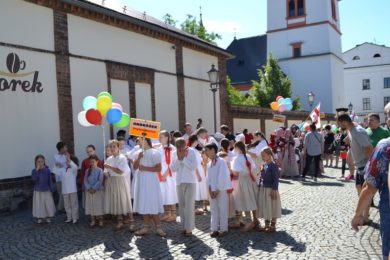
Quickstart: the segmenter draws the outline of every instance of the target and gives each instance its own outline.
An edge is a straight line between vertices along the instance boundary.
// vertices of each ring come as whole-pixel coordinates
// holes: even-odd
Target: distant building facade
[[[343,102],[346,104],[352,104],[354,112],[359,116],[363,117],[370,113],[379,113],[381,117],[381,122],[385,123],[385,115],[383,109],[386,104],[390,102],[390,48],[383,45],[379,45],[371,43],[363,43],[345,52],[343,58],[346,63],[344,66],[344,92],[342,96],[345,98]]]

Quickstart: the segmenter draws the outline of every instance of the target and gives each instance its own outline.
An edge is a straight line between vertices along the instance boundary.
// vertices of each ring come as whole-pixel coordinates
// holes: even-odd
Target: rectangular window
[[[384,108],[390,101],[390,96],[386,96],[385,98],[384,96]]]
[[[371,105],[370,98],[363,98],[363,110],[371,110]]]
[[[386,77],[385,79],[384,77],[384,88],[390,88],[390,77]]]
[[[293,56],[294,58],[299,57],[301,57],[302,53],[301,52],[301,44],[294,44],[293,46],[292,44],[293,52]]]
[[[370,88],[370,79],[363,79],[362,83],[363,89],[364,90],[369,90]]]

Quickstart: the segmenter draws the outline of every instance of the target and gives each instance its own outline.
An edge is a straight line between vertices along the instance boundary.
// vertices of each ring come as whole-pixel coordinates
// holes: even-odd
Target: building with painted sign
[[[213,63],[220,70],[220,90],[217,94],[217,124],[224,122],[227,117],[227,97],[225,85],[226,75],[226,60],[231,56],[228,52],[144,14],[131,11],[120,13],[83,0],[2,0],[0,4],[0,103],[1,133],[0,137],[1,149],[0,191],[7,189],[24,179],[28,179],[34,164],[34,156],[40,153],[46,156],[48,165],[51,165],[53,156],[56,152],[55,145],[60,139],[74,148],[75,155],[81,159],[85,156],[84,147],[89,144],[96,145],[99,155],[103,155],[102,127],[85,128],[78,124],[77,115],[82,109],[82,99],[90,95],[95,96],[102,91],[108,91],[112,93],[114,101],[120,103],[127,112],[133,117],[162,122],[162,129],[177,130],[187,122],[196,123],[198,118],[202,118],[204,127],[213,129],[213,100],[207,73]],[[106,128],[106,136],[110,136],[110,129]]]

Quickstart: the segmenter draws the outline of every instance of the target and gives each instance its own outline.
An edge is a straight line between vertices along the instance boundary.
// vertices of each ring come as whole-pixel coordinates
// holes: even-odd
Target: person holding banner
[[[109,183],[110,187],[106,187],[105,213],[117,216],[117,223],[116,228],[119,229],[123,227],[123,215],[130,215],[130,230],[133,231],[134,229],[134,223],[132,215],[131,197],[130,194],[129,185],[126,178],[130,171],[126,157],[120,153],[119,146],[119,142],[116,140],[111,140],[109,143],[109,147],[111,148],[112,154],[106,161],[104,165],[104,169],[106,176],[110,178]]]
[[[152,145],[151,139],[145,138],[143,141],[144,150],[139,154],[138,158],[134,163],[134,169],[139,170],[136,185],[135,184],[137,196],[134,201],[134,211],[142,215],[143,215],[143,228],[135,232],[135,235],[140,236],[149,234],[149,227],[150,219],[152,218],[156,227],[156,233],[162,237],[166,237],[166,233],[161,228],[159,213],[164,213],[162,197],[159,181],[158,174],[162,170],[161,163],[161,155]]]
[[[183,234],[187,236],[192,236],[192,232],[195,226],[195,204],[196,178],[196,171],[198,164],[197,158],[194,150],[186,147],[186,141],[182,138],[178,138],[175,143],[176,147],[176,152],[173,157],[171,168],[174,172],[177,172],[176,176],[176,180],[178,197],[179,204],[180,220],[182,224],[183,230]]]
[[[162,199],[164,207],[165,215],[161,220],[169,222],[176,221],[176,205],[178,201],[176,189],[176,172],[172,172],[171,165],[172,159],[176,149],[170,142],[170,135],[168,131],[165,130],[160,132],[159,140],[161,145],[158,150],[160,153],[162,160],[161,164],[162,168],[161,172],[159,174],[160,184],[162,195]]]

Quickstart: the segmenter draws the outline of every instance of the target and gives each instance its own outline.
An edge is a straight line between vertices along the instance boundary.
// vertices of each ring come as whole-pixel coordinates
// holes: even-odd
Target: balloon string
[[[106,151],[105,146],[106,148],[105,132],[104,121],[102,122],[103,136],[103,151],[104,161],[106,158]]]

